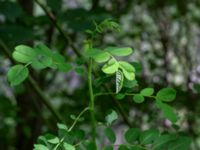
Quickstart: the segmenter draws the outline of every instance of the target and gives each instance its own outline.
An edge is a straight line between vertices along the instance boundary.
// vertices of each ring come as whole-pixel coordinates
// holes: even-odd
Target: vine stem
[[[86,111],[90,110],[90,107],[86,107],[77,117],[71,126],[68,130],[69,133],[74,127],[80,118]]]
[[[96,148],[96,121],[94,111],[94,96],[92,84],[92,66],[93,62],[91,58],[90,58],[89,62],[88,71],[88,85],[89,89],[90,103],[89,105],[90,109],[91,120],[92,130],[92,139],[95,145]]]
[[[55,15],[50,11],[48,9],[42,2],[39,1],[41,0],[34,0],[42,9],[48,17],[52,23],[57,29],[63,38],[66,42],[67,43],[72,47],[72,49],[77,56],[81,57],[81,54],[78,50],[73,44],[73,42],[69,35],[65,32],[63,31],[61,27],[58,23]]]
[[[85,109],[81,111],[79,115],[77,116],[75,120],[71,126],[68,130],[69,133],[74,127],[77,123],[80,118],[86,111],[90,110],[90,107],[86,107]],[[62,138],[59,143],[55,146],[53,150],[57,150],[58,148],[62,143],[65,139],[66,135],[63,137]],[[76,145],[75,144],[75,146],[76,146]]]

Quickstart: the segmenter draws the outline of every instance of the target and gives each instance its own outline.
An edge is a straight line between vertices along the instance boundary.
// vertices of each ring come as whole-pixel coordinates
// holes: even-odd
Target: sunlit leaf
[[[106,52],[95,48],[92,48],[88,50],[85,55],[88,57],[89,57],[93,58],[96,62],[100,63],[108,61],[110,57],[109,53]]]
[[[117,61],[116,60],[112,58],[112,59],[107,62],[109,63],[107,63],[103,66],[102,71],[107,74],[111,74],[115,73],[118,69],[119,65]]]
[[[121,48],[117,47],[109,47],[104,50],[115,56],[127,56],[131,54],[132,53],[132,49],[128,47]]]
[[[146,88],[142,90],[141,90],[140,94],[144,96],[150,96],[154,93],[154,89],[152,88]]]
[[[8,72],[7,75],[8,81],[10,82],[11,86],[15,86],[18,85],[24,81],[28,76],[29,72],[27,68],[25,66],[21,65],[16,65],[12,67],[11,67]]]
[[[28,63],[35,59],[36,55],[37,55],[35,51],[30,47],[25,45],[20,45],[16,47],[15,46],[15,50],[12,55],[15,60],[21,63]]]

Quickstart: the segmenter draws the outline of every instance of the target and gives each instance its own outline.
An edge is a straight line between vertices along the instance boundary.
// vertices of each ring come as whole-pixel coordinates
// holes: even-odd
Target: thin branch
[[[38,0],[34,0],[42,9],[48,17],[53,24],[57,29],[59,32],[63,37],[63,38],[69,45],[72,49],[76,55],[80,57],[81,55],[81,54],[78,50],[74,45],[70,37],[67,33],[63,31],[61,27],[57,22],[55,15],[44,6],[46,5],[44,5]]]
[[[80,118],[86,111],[90,110],[89,106],[88,108],[87,106],[77,117],[71,126],[68,130],[69,133],[74,127]]]

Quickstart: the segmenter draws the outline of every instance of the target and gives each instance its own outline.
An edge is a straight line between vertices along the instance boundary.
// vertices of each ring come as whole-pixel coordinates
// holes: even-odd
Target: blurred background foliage
[[[82,109],[88,105],[87,83],[86,72],[81,59],[77,57],[73,51],[73,45],[81,54],[83,51],[83,42],[86,37],[86,30],[94,28],[94,21],[99,22],[107,18],[112,18],[120,24],[121,28],[121,32],[117,33],[108,32],[101,34],[95,42],[96,47],[104,48],[109,45],[126,46],[134,47],[134,54],[128,59],[141,63],[138,67],[140,71],[137,76],[139,85],[136,90],[145,87],[153,87],[158,90],[163,87],[170,86],[174,87],[177,91],[177,100],[172,103],[179,116],[179,120],[177,124],[180,126],[180,130],[186,132],[194,140],[190,150],[200,150],[200,144],[200,65],[200,0],[99,0],[0,0],[0,123],[0,149],[5,150],[26,150],[31,149],[37,138],[41,133],[50,132],[56,132],[56,120],[40,100],[40,97],[31,89],[29,82],[17,87],[10,87],[6,78],[6,73],[12,62],[8,57],[8,53],[4,53],[6,48],[10,54],[16,45],[23,44],[33,45],[36,43],[42,42],[49,46],[52,50],[62,52],[68,62],[73,63],[74,71],[67,73],[54,72],[56,70],[46,70],[42,72],[32,70],[31,74],[38,85],[48,97],[53,106],[60,112],[67,123],[71,124],[73,120],[70,117],[71,113],[77,115]],[[173,131],[170,122],[164,119],[162,115],[151,103],[147,101],[142,104],[134,104],[128,97],[123,100],[119,101],[128,116],[132,126],[142,128],[140,129],[158,128],[162,131]],[[104,121],[104,117],[109,109],[118,109],[110,97],[99,97],[96,101],[96,114],[99,121]],[[121,131],[129,126],[121,119],[116,124],[116,132],[120,135]],[[95,89],[99,90],[99,81],[104,82],[111,82],[110,88],[114,89],[111,78],[106,78],[95,80]],[[88,117],[81,124],[88,129]],[[66,41],[66,37],[71,39]]]

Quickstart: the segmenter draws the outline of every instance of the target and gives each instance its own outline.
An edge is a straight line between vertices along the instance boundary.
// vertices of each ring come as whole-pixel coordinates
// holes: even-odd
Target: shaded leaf
[[[140,133],[139,129],[135,128],[132,128],[128,129],[125,133],[125,135],[124,135],[127,142],[131,144],[132,144],[136,141],[138,140]]]
[[[111,143],[115,143],[116,139],[116,138],[115,134],[111,128],[108,127],[104,129],[104,132]]]
[[[168,144],[168,149],[171,150],[189,150],[190,146],[192,142],[191,138],[184,136],[179,136],[178,139],[177,139],[174,141]]]
[[[140,143],[143,144],[147,145],[145,144],[151,144],[155,141],[156,137],[157,139],[159,135],[159,131],[155,129],[150,129],[148,130],[147,130],[143,132],[140,134],[140,138],[138,139],[140,139]]]
[[[160,137],[156,139],[153,145],[154,150],[161,150],[165,149],[168,145],[169,142],[177,138],[175,137],[177,136],[173,135],[168,134],[164,135],[158,136]]]
[[[156,100],[156,104],[163,112],[164,116],[168,119],[173,123],[175,123],[177,121],[177,117],[173,110],[173,108],[169,105],[162,102],[158,100]]]

